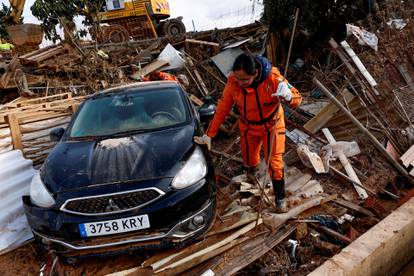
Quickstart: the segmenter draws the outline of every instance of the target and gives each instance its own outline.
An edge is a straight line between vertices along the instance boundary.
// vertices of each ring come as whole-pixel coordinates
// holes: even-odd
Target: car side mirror
[[[63,128],[54,128],[56,129],[52,129],[49,134],[50,138],[50,140],[54,142],[58,142],[62,137],[65,131],[65,129]]]
[[[216,111],[216,105],[211,103],[207,103],[203,105],[198,109],[201,123],[202,122],[206,122],[210,121],[213,117]]]

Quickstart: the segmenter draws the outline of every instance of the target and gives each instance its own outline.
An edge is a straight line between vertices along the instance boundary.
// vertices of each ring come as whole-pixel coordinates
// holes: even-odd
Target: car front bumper
[[[113,235],[87,238],[82,238],[77,231],[78,224],[92,219],[69,214],[59,211],[41,208],[33,205],[28,197],[23,197],[24,206],[29,223],[35,236],[44,245],[60,253],[66,253],[83,251],[96,253],[111,251],[122,251],[126,249],[157,249],[174,247],[186,244],[206,232],[213,222],[216,209],[216,202],[214,185],[209,181],[203,181],[183,191],[174,192],[149,205],[138,213],[144,213],[148,214],[152,223],[149,229]],[[195,217],[203,219],[203,223],[196,226],[192,223]],[[117,216],[127,216],[137,215],[137,213],[125,213]],[[164,205],[164,208],[154,209],[152,205],[160,206]]]

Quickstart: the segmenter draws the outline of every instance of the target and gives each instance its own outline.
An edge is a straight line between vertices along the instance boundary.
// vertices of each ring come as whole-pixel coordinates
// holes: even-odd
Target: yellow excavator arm
[[[13,20],[14,23],[16,24],[20,23],[20,19],[24,10],[25,0],[9,0],[11,7],[11,16]]]

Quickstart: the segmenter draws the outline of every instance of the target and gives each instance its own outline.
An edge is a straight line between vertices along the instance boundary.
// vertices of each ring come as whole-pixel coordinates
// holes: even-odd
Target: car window
[[[80,110],[72,125],[70,132],[70,137],[74,138],[78,138],[90,136],[108,136],[131,131],[148,131],[160,128],[172,126],[185,122],[188,116],[186,110],[183,100],[179,91],[170,87],[169,89],[151,90],[134,90],[90,99],[86,101]]]

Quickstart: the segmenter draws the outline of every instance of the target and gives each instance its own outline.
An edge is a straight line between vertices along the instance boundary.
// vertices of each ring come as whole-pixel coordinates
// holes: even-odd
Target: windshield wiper
[[[131,134],[133,135],[142,133],[150,131],[150,129],[141,129],[137,130],[130,130],[118,132],[111,134],[102,136],[105,137],[109,138],[112,137],[117,137],[122,136],[127,134]],[[103,137],[101,136],[100,136],[98,137]]]

